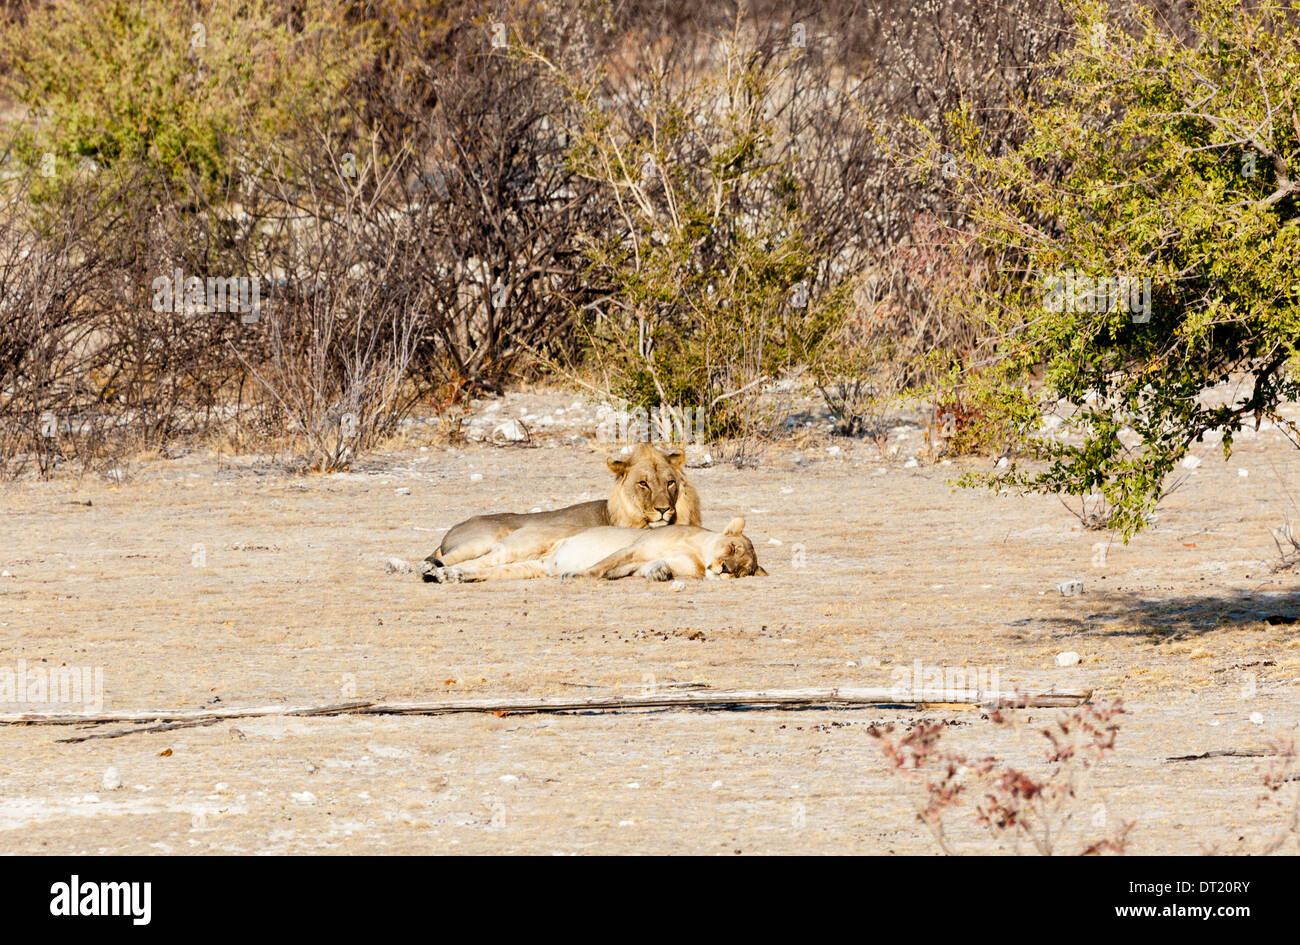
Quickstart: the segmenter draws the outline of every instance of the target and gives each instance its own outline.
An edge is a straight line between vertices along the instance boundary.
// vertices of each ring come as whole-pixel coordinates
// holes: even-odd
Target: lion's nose
[[[660,517],[662,518],[666,517],[668,512],[671,510],[672,506],[667,506],[663,507],[655,507],[656,511],[660,513]]]

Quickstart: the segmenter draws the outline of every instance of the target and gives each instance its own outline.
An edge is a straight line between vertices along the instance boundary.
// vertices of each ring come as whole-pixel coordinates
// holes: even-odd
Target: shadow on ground
[[[1300,634],[1300,591],[1258,592],[1240,590],[1212,595],[1150,598],[1135,593],[1110,595],[1089,613],[1042,618],[1031,622],[1069,633],[1083,632],[1107,636],[1147,638],[1157,644],[1195,638],[1222,629],[1238,629],[1257,624],[1261,628],[1294,625],[1294,632]]]

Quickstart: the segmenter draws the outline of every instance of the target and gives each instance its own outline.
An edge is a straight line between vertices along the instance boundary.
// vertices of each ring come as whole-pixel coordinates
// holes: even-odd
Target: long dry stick
[[[222,720],[257,717],[332,716],[355,714],[398,715],[437,715],[463,713],[511,714],[652,708],[687,708],[816,705],[870,705],[895,706],[952,705],[1031,707],[1064,707],[1082,704],[1091,698],[1092,690],[1032,692],[988,690],[963,690],[835,687],[831,688],[715,691],[655,691],[634,695],[608,695],[579,698],[504,698],[465,700],[443,700],[403,703],[361,701],[309,706],[272,706],[222,710],[133,710],[90,715],[33,713],[0,715],[0,725],[91,725],[121,723],[155,723],[148,728],[132,728],[116,732],[65,739],[70,742],[150,731],[209,724]]]

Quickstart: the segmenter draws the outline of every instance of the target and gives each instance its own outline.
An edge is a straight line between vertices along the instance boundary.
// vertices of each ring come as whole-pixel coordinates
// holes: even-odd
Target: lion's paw
[[[460,568],[452,567],[440,567],[433,570],[433,579],[439,583],[447,584],[464,583],[464,573]]]
[[[647,580],[660,581],[668,581],[673,579],[673,573],[669,565],[664,560],[658,560],[649,563],[642,568],[641,573]]]

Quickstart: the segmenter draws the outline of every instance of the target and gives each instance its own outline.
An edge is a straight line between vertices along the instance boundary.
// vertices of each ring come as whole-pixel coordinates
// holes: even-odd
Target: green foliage
[[[31,117],[18,142],[18,156],[41,170],[52,188],[64,185],[87,159],[108,170],[129,165],[147,166],[162,180],[204,191],[228,184],[237,171],[236,154],[255,153],[284,128],[311,117],[342,112],[341,95],[366,46],[361,35],[340,23],[328,4],[309,3],[301,29],[275,13],[281,6],[267,0],[237,4],[156,0],[61,0],[32,8],[26,22],[0,39],[4,91],[29,108]]]
[[[581,117],[569,156],[577,174],[596,182],[607,195],[613,225],[587,248],[593,282],[607,288],[607,301],[600,311],[588,310],[580,324],[588,357],[613,394],[638,407],[703,408],[712,436],[738,433],[753,414],[746,406],[763,380],[814,360],[848,307],[847,285],[834,286],[804,235],[800,190],[789,170],[787,146],[776,143],[772,122],[766,117],[783,65],[742,58],[733,44],[725,66],[675,86],[661,75],[637,98],[630,96],[611,108],[598,97],[597,88],[570,87]]]
[[[1300,7],[1263,3],[1252,11],[1227,0],[1200,3],[1192,42],[1183,41],[1156,25],[1148,10],[1124,24],[1107,23],[1104,6],[1078,5],[1076,41],[1060,57],[1041,97],[1020,104],[1029,131],[1023,145],[997,154],[983,144],[967,113],[952,116],[966,162],[956,190],[969,204],[987,245],[1018,261],[996,272],[985,295],[1001,314],[990,369],[976,378],[978,400],[1042,466],[971,480],[1069,494],[1102,493],[1116,511],[1112,523],[1127,539],[1141,527],[1176,462],[1209,431],[1221,431],[1225,455],[1242,424],[1275,415],[1278,402],[1300,395],[1297,365],[1300,324],[1300,31],[1295,24]],[[1038,436],[1039,400],[1025,383],[1038,368],[1047,393],[1075,404],[1083,443],[1074,445]],[[1149,319],[1092,291],[1095,279],[1151,279]],[[1049,278],[1070,270],[1082,277],[1065,294]],[[1248,395],[1230,394],[1215,385],[1245,376]]]

